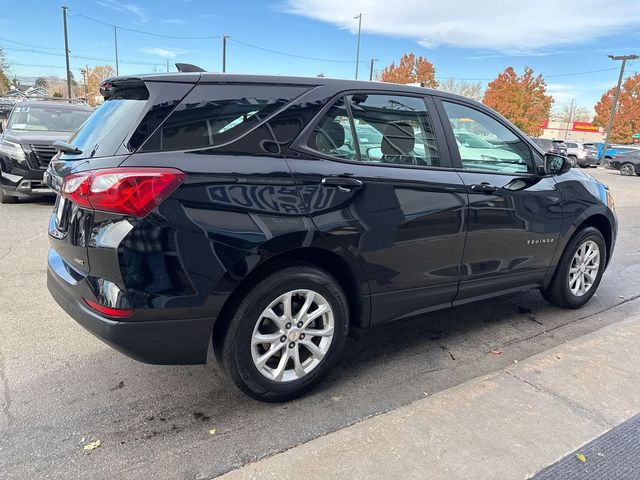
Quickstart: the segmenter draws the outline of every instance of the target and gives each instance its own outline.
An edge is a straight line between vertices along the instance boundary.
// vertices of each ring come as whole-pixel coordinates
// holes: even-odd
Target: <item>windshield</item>
[[[454,135],[460,144],[465,147],[476,148],[497,148],[487,141],[476,135],[464,132],[454,131]]]
[[[37,131],[72,132],[78,129],[89,116],[92,112],[87,109],[73,109],[64,107],[24,105],[15,107],[8,121],[7,127],[14,130]]]

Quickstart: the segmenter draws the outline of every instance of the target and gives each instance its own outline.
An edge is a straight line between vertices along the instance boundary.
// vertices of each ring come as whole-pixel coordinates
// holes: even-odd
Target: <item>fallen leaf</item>
[[[577,453],[576,456],[579,461],[584,463],[585,461],[586,463],[586,457],[585,455],[581,453]]]
[[[209,430],[209,434],[211,435],[215,435],[217,431],[216,428],[213,428]]]
[[[101,443],[100,440],[96,440],[96,441],[88,443],[89,444],[84,445],[84,450],[89,452],[99,447],[100,447]]]
[[[502,354],[502,351],[498,349],[494,349],[490,351],[491,354],[498,355]]]

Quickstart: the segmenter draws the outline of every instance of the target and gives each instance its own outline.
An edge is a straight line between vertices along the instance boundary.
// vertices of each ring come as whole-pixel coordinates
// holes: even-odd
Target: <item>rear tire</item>
[[[282,269],[265,278],[255,285],[236,309],[225,332],[218,332],[222,337],[214,338],[214,347],[225,371],[243,392],[255,399],[268,402],[277,402],[290,400],[305,394],[320,382],[337,362],[347,337],[349,322],[349,312],[346,296],[336,280],[323,270],[309,266],[295,266]]]
[[[552,280],[548,288],[542,290],[543,297],[552,304],[567,308],[578,308],[586,304],[596,291],[601,280],[606,263],[606,244],[601,232],[593,227],[585,227],[577,232],[567,245],[557,266]],[[594,257],[589,261],[590,255],[597,255],[597,262]]]

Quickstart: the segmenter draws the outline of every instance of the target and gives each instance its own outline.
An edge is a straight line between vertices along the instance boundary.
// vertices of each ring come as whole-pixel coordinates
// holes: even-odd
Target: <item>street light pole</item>
[[[566,141],[568,137],[568,133],[572,119],[573,111],[574,99],[571,100],[569,115],[565,131],[565,136],[564,140]]]
[[[613,126],[618,100],[619,98],[621,85],[627,60],[636,60],[640,57],[637,55],[629,55],[619,56],[607,55],[612,60],[617,61],[622,60],[616,91],[610,114],[610,118],[608,124],[600,160],[600,164],[603,164],[608,146],[610,136]]]
[[[226,73],[226,58],[227,44],[227,40],[229,37],[228,35],[224,34],[222,38],[223,47],[222,54],[222,73]]]
[[[373,80],[374,64],[377,60],[378,59],[372,58],[370,61],[370,70],[369,81],[371,81]]]
[[[362,13],[361,13],[354,17],[354,19],[358,19],[358,29],[357,44],[356,63],[355,78],[357,81],[358,77],[359,63],[360,47],[361,31],[362,17]]]
[[[68,98],[71,99],[71,76],[69,56],[68,40],[67,19],[67,14],[68,6],[62,6],[63,15],[64,37],[65,49],[65,53],[67,76],[67,88]]]
[[[117,26],[113,25],[114,31],[114,37],[115,53],[115,57],[116,75],[119,75],[119,66],[118,49],[117,28]]]

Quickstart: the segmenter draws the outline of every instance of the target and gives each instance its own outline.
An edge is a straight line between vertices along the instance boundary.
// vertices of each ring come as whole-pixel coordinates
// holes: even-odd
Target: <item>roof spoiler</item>
[[[198,66],[192,64],[182,63],[176,63],[175,65],[179,73],[180,72],[191,72],[189,73],[198,72],[205,72],[207,71]]]

